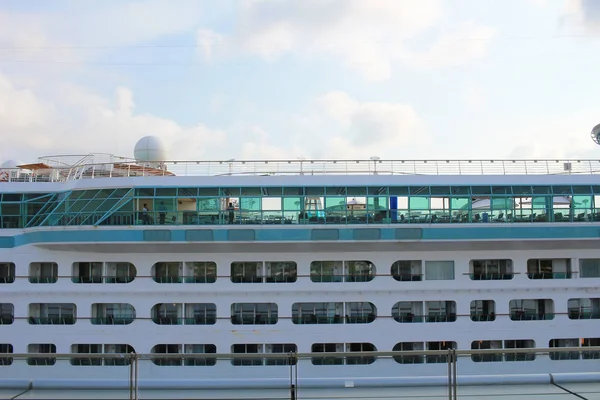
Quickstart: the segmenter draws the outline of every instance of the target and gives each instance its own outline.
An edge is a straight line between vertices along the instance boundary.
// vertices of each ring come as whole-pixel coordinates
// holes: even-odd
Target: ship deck
[[[525,399],[570,400],[581,399],[596,400],[600,399],[600,383],[577,383],[558,385],[548,383],[544,384],[483,385],[475,386],[458,385],[457,396],[462,399],[487,399],[502,400]],[[338,388],[318,389],[314,388],[298,389],[297,399],[324,400],[340,399],[401,400],[413,399],[426,400],[436,400],[451,399],[447,387],[440,386],[434,387],[370,388]],[[161,399],[260,400],[287,400],[291,398],[289,389],[230,389],[208,390],[181,389],[179,390],[140,390],[137,399]],[[0,390],[0,399],[22,400],[71,399],[85,400],[90,399],[131,399],[129,390],[80,390],[34,389],[29,390],[11,389]]]
[[[311,159],[253,160],[175,161],[139,162],[131,159],[109,155],[87,155],[85,156],[63,156],[41,157],[38,162],[20,165],[10,169],[0,169],[0,182],[64,182],[81,179],[162,176],[279,176],[310,175],[331,176],[354,175],[456,175],[545,175],[600,174],[600,160],[583,159],[579,160],[554,159],[492,160],[383,160],[375,157],[369,160],[360,159],[342,160],[325,159],[321,160]]]

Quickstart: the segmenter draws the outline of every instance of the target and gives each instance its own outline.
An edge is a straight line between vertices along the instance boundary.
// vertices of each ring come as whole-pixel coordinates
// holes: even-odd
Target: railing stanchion
[[[454,399],[452,400],[457,400],[457,356],[456,349],[452,349],[453,361],[453,383]]]
[[[131,353],[129,356],[130,361],[129,368],[129,400],[134,400],[134,353]]]
[[[290,400],[297,400],[297,390],[298,384],[297,386],[298,371],[297,373],[298,365],[298,357],[296,352],[290,352],[288,360],[290,367]]]
[[[134,400],[139,400],[139,356],[136,354],[134,354],[135,370],[135,375],[134,380],[135,386],[134,395]]]
[[[453,384],[452,379],[453,375],[452,372],[452,362],[451,358],[452,356],[452,352],[450,348],[448,351],[447,362],[447,366],[448,370],[447,374],[448,382],[448,400],[453,400],[453,395],[452,397],[453,389]]]

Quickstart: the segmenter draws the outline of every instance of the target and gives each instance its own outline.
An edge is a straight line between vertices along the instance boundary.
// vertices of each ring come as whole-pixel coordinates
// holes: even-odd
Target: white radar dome
[[[595,142],[600,145],[600,123],[593,128],[593,129],[591,133],[591,136],[594,141]]]
[[[137,161],[148,162],[155,162],[166,161],[168,158],[168,152],[164,144],[161,139],[155,136],[147,136],[140,139],[136,144],[134,150],[134,157]]]
[[[17,166],[23,164],[19,161],[15,160],[7,160],[0,164],[0,168],[4,168],[9,169],[16,168]]]

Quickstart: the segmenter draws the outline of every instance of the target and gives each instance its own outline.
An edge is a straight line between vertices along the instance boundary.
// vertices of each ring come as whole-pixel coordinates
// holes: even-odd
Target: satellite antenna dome
[[[591,135],[592,139],[595,143],[600,145],[600,124],[597,124],[592,130]]]
[[[145,136],[137,142],[134,148],[134,158],[139,162],[162,162],[167,160],[168,154],[166,147],[159,137],[153,136]]]
[[[16,166],[23,164],[19,161],[15,160],[7,160],[0,164],[0,168],[7,169],[12,169],[18,167]]]

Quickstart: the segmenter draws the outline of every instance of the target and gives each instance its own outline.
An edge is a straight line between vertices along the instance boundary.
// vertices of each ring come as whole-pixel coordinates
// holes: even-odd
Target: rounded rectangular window
[[[136,317],[136,310],[131,304],[125,303],[94,303],[92,306],[92,316],[91,323],[95,325],[127,325],[132,323]]]
[[[391,274],[393,278],[397,281],[421,281],[423,277],[422,268],[422,260],[400,260],[393,263],[391,270]]]
[[[10,303],[0,303],[0,325],[9,325],[13,323],[14,321],[14,305]]]
[[[350,261],[312,261],[310,267],[310,277],[312,282],[321,282],[325,283],[336,282],[368,282],[373,280],[376,274],[376,269],[374,264],[369,261],[360,260]]]
[[[8,344],[0,343],[0,367],[12,365],[13,361],[13,357],[6,357],[7,354],[12,354],[13,352],[13,348],[12,344]]]
[[[0,262],[0,284],[4,284],[13,283],[15,279],[15,265],[14,263],[6,262]]]
[[[278,320],[278,306],[274,303],[234,303],[231,307],[231,322],[235,325],[267,325],[276,324]]]
[[[75,304],[71,303],[31,303],[29,306],[29,323],[35,325],[70,325],[75,324],[77,317],[77,308]]]
[[[56,283],[58,279],[58,264],[54,262],[36,262],[30,264],[29,271],[29,283]]]

